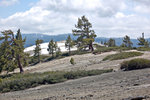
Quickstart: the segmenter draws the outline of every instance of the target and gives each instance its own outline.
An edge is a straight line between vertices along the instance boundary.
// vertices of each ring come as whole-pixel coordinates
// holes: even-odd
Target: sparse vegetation
[[[28,61],[29,65],[34,65],[40,62],[38,62],[38,61],[34,59],[34,56],[32,56],[28,58]],[[45,55],[40,55],[40,59],[42,63],[43,62],[49,58],[49,56]]]
[[[52,84],[66,81],[66,80],[79,78],[82,77],[90,76],[95,75],[99,75],[103,73],[113,72],[112,71],[112,69],[108,69],[110,70],[93,70],[87,71],[83,70],[77,71],[66,72],[60,71],[53,72],[37,73],[18,74],[15,74],[8,77],[4,77],[3,75],[3,80],[0,84],[0,92],[5,92],[21,90],[37,86],[43,84]]]
[[[121,68],[119,69],[126,71],[139,69],[150,68],[150,60],[141,58],[136,58],[138,59],[134,59],[129,61],[125,61],[121,64]]]
[[[121,51],[130,50],[130,48],[122,47],[102,47],[98,46],[95,48],[97,48],[93,53],[95,54],[100,53],[114,51]]]
[[[143,47],[140,47],[136,49],[139,51],[150,51],[150,48],[148,46],[147,48]]]
[[[143,53],[137,52],[122,52],[120,53],[114,54],[106,56],[103,60],[104,61],[108,60],[112,60],[125,59],[131,57],[139,56],[143,55]]]
[[[41,55],[40,58],[41,62],[45,62],[54,60],[55,59],[59,59],[70,56],[75,55],[80,55],[90,53],[87,51],[77,51],[79,50],[75,51],[71,51],[70,55],[67,51],[67,53],[62,53],[62,52],[58,50],[56,53],[56,56],[52,57],[52,56],[45,55]],[[29,65],[34,65],[38,64],[38,61],[34,60],[33,61],[34,57],[30,56],[32,57],[29,57],[28,61],[29,63]]]

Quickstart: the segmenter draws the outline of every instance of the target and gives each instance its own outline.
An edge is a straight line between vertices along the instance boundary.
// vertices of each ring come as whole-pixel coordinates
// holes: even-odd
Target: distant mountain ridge
[[[68,35],[70,35],[72,39],[76,39],[78,37],[73,36],[73,35],[68,33],[68,34],[53,35],[38,34],[33,33],[31,34],[22,34],[22,37],[25,38],[26,36],[26,39],[25,48],[30,46],[35,45],[35,41],[38,39],[42,39],[44,42],[48,42],[52,39],[55,41],[62,41],[67,39]],[[97,37],[95,40],[95,42],[96,42],[100,43],[101,41],[105,42],[106,41],[107,42],[110,38],[101,37]],[[112,38],[115,39],[117,47],[118,45],[119,47],[122,43],[123,38]],[[133,43],[133,47],[138,47],[138,46],[137,43],[138,45],[138,40],[136,39],[131,39],[131,40]],[[145,39],[148,40],[150,43],[150,38],[147,38],[149,39]],[[1,37],[1,33],[0,35]]]
[[[52,39],[55,41],[59,41],[66,40],[66,39],[69,34],[53,35],[48,35],[40,34],[36,34],[32,33],[34,34],[22,34],[22,37],[25,38],[26,38],[25,48],[26,47],[28,47],[34,45],[36,40],[38,39],[42,39],[44,42],[48,42]],[[73,38],[73,34],[71,37]]]

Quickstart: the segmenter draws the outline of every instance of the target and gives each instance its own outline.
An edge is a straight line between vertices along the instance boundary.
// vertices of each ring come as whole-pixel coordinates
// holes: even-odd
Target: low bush
[[[2,80],[0,77],[0,82],[1,84]]]
[[[129,61],[124,61],[121,65],[120,69],[126,71],[139,69],[150,68],[150,60],[145,59],[141,58],[136,58],[138,59],[134,59]]]
[[[112,60],[125,59],[131,57],[139,56],[143,55],[143,53],[137,52],[122,52],[120,53],[114,54],[106,56],[103,60],[104,61],[108,60]]]
[[[65,74],[64,75],[65,78],[68,79],[75,79],[87,76],[99,75],[103,73],[106,73],[114,71],[111,69],[108,70],[91,70],[87,71],[81,70],[74,72],[75,71],[68,72]]]
[[[89,53],[89,51],[81,51],[77,50],[75,51],[71,51],[70,55],[67,51],[67,53],[63,53],[62,56],[65,57],[73,55],[80,55]]]
[[[140,51],[150,51],[150,48],[140,47],[138,47],[137,50]]]
[[[35,59],[34,56],[32,56],[28,58],[28,63],[31,65],[35,65],[39,63],[38,59]],[[41,62],[43,62],[50,57],[46,55],[40,55]]]
[[[93,53],[95,54],[105,52],[116,51],[120,51],[131,50],[131,48],[121,47],[101,47],[99,45]]]
[[[72,58],[71,57],[70,62],[73,66],[75,63],[74,59]]]
[[[18,74],[13,74],[13,75],[9,77],[3,78],[3,80],[4,81],[0,82],[0,92],[5,92],[16,91],[25,89],[38,86],[38,85],[47,84],[53,84],[66,81],[66,80],[79,78],[82,77],[90,76],[95,75],[99,75],[103,73],[112,72],[112,69],[108,70],[96,70],[84,71],[86,70],[78,71],[65,72],[59,71],[53,72],[37,73]]]

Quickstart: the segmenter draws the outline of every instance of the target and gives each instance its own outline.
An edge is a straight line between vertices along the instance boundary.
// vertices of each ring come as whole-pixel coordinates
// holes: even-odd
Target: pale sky
[[[77,19],[83,15],[85,15],[93,25],[93,28],[98,37],[123,37],[128,34],[131,38],[135,38],[140,37],[142,32],[144,32],[146,38],[150,38],[150,0],[0,0],[0,31],[7,30],[5,29],[10,29],[14,31],[15,33],[18,28],[20,28],[23,34],[24,33],[39,33],[44,34],[55,35],[67,33],[72,33],[72,29],[74,29],[74,25],[77,23]]]

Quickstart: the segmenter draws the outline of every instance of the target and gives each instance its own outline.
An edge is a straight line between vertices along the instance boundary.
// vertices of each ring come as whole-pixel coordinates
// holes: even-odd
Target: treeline
[[[143,32],[141,37],[137,38],[138,42],[137,46],[138,45],[140,46],[138,47],[142,47],[146,48],[150,47],[150,45],[149,41],[144,38],[144,34]],[[133,44],[129,36],[127,35],[123,38],[122,42],[124,42],[119,46],[122,47],[133,48]],[[101,41],[99,42],[105,46],[110,47],[116,47],[116,44],[115,39],[111,38],[107,41],[102,42],[104,41]],[[135,47],[134,46],[134,48],[135,48]]]

